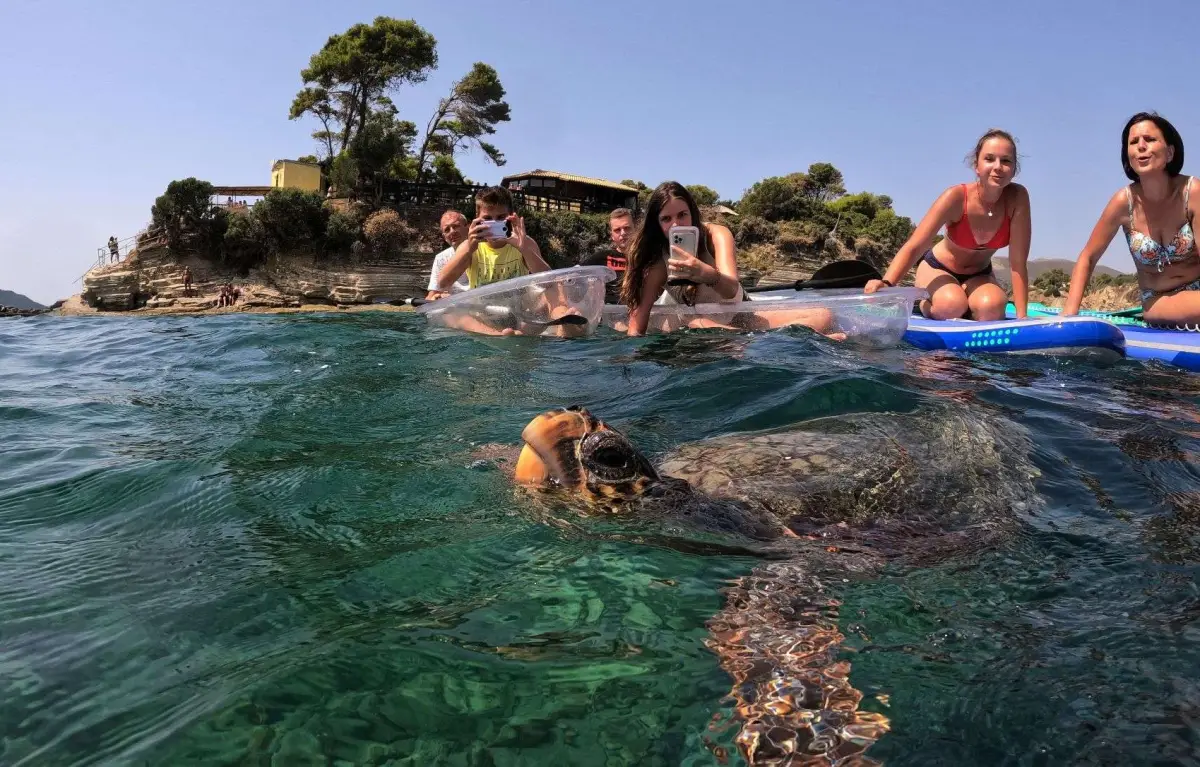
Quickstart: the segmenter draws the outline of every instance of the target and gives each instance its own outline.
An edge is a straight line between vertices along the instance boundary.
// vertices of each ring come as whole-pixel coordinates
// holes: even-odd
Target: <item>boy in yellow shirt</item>
[[[488,187],[476,194],[476,219],[471,223],[467,239],[458,246],[438,277],[438,288],[446,292],[462,274],[467,273],[470,289],[537,272],[548,271],[550,267],[542,257],[537,243],[525,233],[523,218],[514,214],[512,199],[508,191],[500,187]],[[490,230],[491,222],[507,221],[507,236],[495,237]]]

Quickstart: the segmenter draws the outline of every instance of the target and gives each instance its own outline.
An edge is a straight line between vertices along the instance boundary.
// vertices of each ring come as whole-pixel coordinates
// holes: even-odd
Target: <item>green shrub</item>
[[[739,273],[744,281],[754,282],[759,276],[770,271],[780,264],[779,253],[773,245],[759,243],[745,248],[739,248],[737,258]]]
[[[157,197],[151,209],[151,227],[166,231],[168,246],[175,250],[197,250],[204,252],[215,245],[219,245],[227,224],[225,211],[212,205],[213,186],[208,182],[190,178],[170,182],[164,194]]]
[[[779,233],[778,225],[759,216],[748,215],[738,217],[733,220],[730,227],[735,239],[735,243],[740,248],[747,247],[757,244],[769,244],[774,242]]]
[[[868,237],[859,237],[855,239],[853,247],[854,257],[869,264],[877,269],[882,274],[886,269],[894,255],[894,251],[886,245]]]
[[[353,244],[358,240],[363,230],[359,221],[354,215],[342,212],[333,212],[328,219],[324,236],[323,247],[324,253],[328,255],[351,255]]]
[[[1101,274],[1095,274],[1091,279],[1089,285],[1089,289],[1096,290],[1112,286],[1124,286],[1138,283],[1136,274],[1121,274],[1117,275]]]
[[[1052,269],[1040,275],[1037,279],[1033,281],[1033,287],[1037,289],[1047,296],[1058,297],[1069,288],[1069,276],[1062,269]]]
[[[538,243],[543,256],[552,268],[564,268],[578,264],[580,260],[594,254],[611,242],[608,227],[608,216],[604,214],[583,214],[566,211],[551,211],[547,212],[529,211],[523,215],[527,234]]]
[[[251,212],[231,216],[219,250],[223,264],[244,274],[250,269],[261,265],[272,250],[269,236],[261,221]]]
[[[793,257],[822,246],[827,230],[812,221],[785,221],[778,224],[778,234],[776,240],[777,247],[782,253]]]
[[[277,253],[284,253],[315,248],[320,245],[325,235],[329,213],[320,194],[296,189],[277,189],[269,192],[252,208],[251,213],[261,223],[269,237],[272,250]]]
[[[404,221],[396,211],[389,209],[382,209],[373,213],[365,219],[362,227],[363,237],[372,252],[380,256],[394,255],[404,251],[407,246],[416,238],[416,231]]]

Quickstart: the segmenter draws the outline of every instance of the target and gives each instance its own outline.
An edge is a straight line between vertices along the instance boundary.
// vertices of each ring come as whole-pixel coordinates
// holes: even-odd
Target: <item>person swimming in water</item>
[[[1026,317],[1028,292],[1027,263],[1031,237],[1030,199],[1026,188],[1012,181],[1019,170],[1015,139],[1006,131],[993,128],[981,136],[969,157],[976,174],[976,182],[951,186],[940,195],[892,261],[882,279],[868,282],[864,291],[870,294],[885,286],[895,286],[920,258],[914,284],[929,291],[931,298],[921,302],[920,311],[926,317],[942,320],[967,316],[978,321],[1003,319],[1008,298],[993,274],[992,257],[998,249],[1008,247],[1014,300],[1019,318]],[[932,245],[935,234],[945,226],[946,237]]]
[[[1171,123],[1156,113],[1139,112],[1128,120],[1122,132],[1121,161],[1126,177],[1132,182],[1118,190],[1110,199],[1075,264],[1063,315],[1077,314],[1095,265],[1121,227],[1137,271],[1145,322],[1157,325],[1192,325],[1200,322],[1200,260],[1193,225],[1200,208],[1200,187],[1191,176],[1183,176],[1184,148],[1181,136]]]

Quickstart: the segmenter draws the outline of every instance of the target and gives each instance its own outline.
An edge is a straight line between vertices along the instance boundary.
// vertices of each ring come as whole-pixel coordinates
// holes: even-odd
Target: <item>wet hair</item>
[[[480,206],[504,206],[510,213],[514,211],[514,207],[512,197],[508,190],[498,186],[485,187],[476,194],[475,198],[477,213]]]
[[[973,169],[977,166],[979,157],[982,151],[983,145],[992,138],[1001,138],[1007,140],[1013,147],[1014,178],[1020,171],[1020,161],[1017,152],[1017,142],[1013,135],[1003,129],[991,128],[979,137],[973,150],[966,155],[966,163]]]
[[[641,292],[647,274],[651,267],[669,251],[669,243],[658,220],[662,210],[671,199],[679,199],[685,202],[690,212],[693,226],[697,227],[705,238],[705,245],[711,253],[712,247],[708,233],[702,223],[700,210],[692,195],[682,184],[669,180],[656,187],[647,201],[645,212],[635,230],[627,252],[627,267],[622,285],[621,299],[631,310],[636,308],[641,299]],[[688,286],[684,289],[686,301],[688,294],[695,294],[696,286]]]
[[[1161,132],[1166,143],[1174,149],[1174,155],[1171,161],[1166,165],[1166,171],[1169,177],[1173,178],[1181,173],[1184,162],[1184,147],[1182,139],[1175,127],[1167,120],[1154,112],[1139,112],[1131,117],[1125,125],[1122,134],[1121,163],[1127,178],[1134,182],[1139,181],[1139,176],[1133,169],[1130,163],[1128,155],[1128,140],[1132,127],[1138,123],[1148,121],[1154,123]]]

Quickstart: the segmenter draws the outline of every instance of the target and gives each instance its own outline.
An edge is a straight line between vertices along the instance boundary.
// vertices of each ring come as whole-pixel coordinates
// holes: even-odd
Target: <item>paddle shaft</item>
[[[825,289],[863,287],[872,280],[880,279],[879,273],[870,265],[858,260],[844,260],[833,262],[817,270],[810,279],[798,281],[789,284],[761,285],[744,289],[749,293],[765,292],[790,289],[798,291],[809,289]]]

